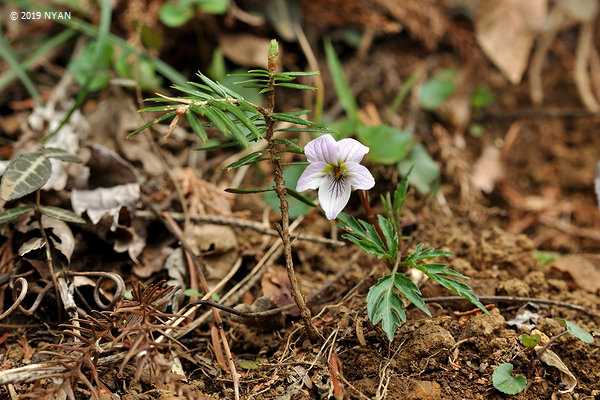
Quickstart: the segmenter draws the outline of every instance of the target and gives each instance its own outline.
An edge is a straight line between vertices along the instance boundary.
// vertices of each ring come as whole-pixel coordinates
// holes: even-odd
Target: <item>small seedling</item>
[[[543,347],[539,348],[539,344],[542,338],[539,334],[530,335],[526,334],[519,335],[519,342],[530,350],[530,362],[528,368],[527,375],[530,379],[533,375],[536,362],[540,360],[544,354],[549,348],[559,338],[569,333],[576,337],[585,343],[593,343],[594,339],[593,336],[586,332],[570,321],[560,318],[555,318],[566,326],[566,330],[557,335],[553,336]],[[492,381],[495,388],[504,393],[509,394],[515,394],[520,392],[525,389],[527,382],[527,378],[521,375],[515,376],[512,375],[513,366],[512,363],[504,363],[497,366],[492,375]]]

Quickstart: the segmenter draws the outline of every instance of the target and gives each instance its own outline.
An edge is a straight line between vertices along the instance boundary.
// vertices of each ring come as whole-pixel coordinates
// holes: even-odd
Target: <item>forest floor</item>
[[[222,312],[225,331],[239,374],[242,399],[324,399],[332,397],[354,399],[600,399],[600,231],[600,215],[593,181],[600,147],[599,114],[590,113],[581,105],[571,70],[573,64],[567,49],[574,44],[567,35],[552,55],[543,74],[544,106],[531,105],[529,81],[513,86],[482,57],[462,69],[464,60],[451,45],[429,53],[406,34],[377,36],[361,57],[339,41],[336,45],[364,121],[376,125],[412,71],[423,67],[426,75],[451,66],[465,73],[461,87],[437,114],[420,109],[414,89],[389,122],[400,129],[409,125],[441,170],[441,183],[435,197],[411,189],[402,217],[406,251],[420,243],[454,253],[442,262],[470,278],[469,284],[489,309],[489,316],[473,310],[472,304],[448,297],[453,294],[431,281],[420,282],[421,291],[433,315],[431,319],[413,306],[407,304],[407,321],[397,331],[393,342],[368,320],[365,299],[368,289],[389,270],[387,265],[339,238],[340,233],[318,208],[299,218],[293,231],[332,240],[326,243],[297,239],[293,245],[293,257],[302,292],[308,295],[314,323],[326,341],[312,344],[304,333],[300,319],[291,311],[248,326]],[[73,271],[114,271],[127,282],[187,282],[185,261],[172,255],[180,245],[147,203],[175,216],[185,211],[180,205],[183,198],[192,217],[185,233],[201,258],[211,285],[222,280],[237,267],[219,292],[221,296],[251,273],[255,284],[236,290],[229,304],[248,303],[267,295],[279,306],[290,303],[290,294],[278,237],[243,227],[239,221],[252,221],[267,231],[279,217],[259,195],[232,195],[223,191],[234,182],[241,187],[268,185],[269,168],[221,171],[238,153],[230,148],[206,153],[192,151],[200,142],[182,127],[165,139],[158,130],[126,139],[127,134],[141,125],[137,93],[114,84],[88,98],[80,109],[87,137],[77,142],[77,152],[98,180],[94,187],[139,182],[144,201],[136,202],[131,213],[119,210],[117,231],[88,222],[84,227],[72,226],[73,249],[68,257]],[[3,371],[44,360],[43,345],[65,341],[56,313],[56,298],[49,294],[38,311],[29,316],[16,311],[0,323]],[[179,345],[169,356],[179,355],[185,379],[178,386],[204,399],[232,399],[234,384],[224,362],[218,362],[210,325],[206,322],[179,339]],[[567,334],[551,347],[578,382],[567,394],[568,377],[557,368],[536,363],[525,391],[510,397],[493,388],[491,375],[497,365],[512,361],[516,374],[527,375],[530,355],[517,338],[535,327],[551,338],[565,330],[556,317],[568,319],[597,338],[588,345]],[[6,159],[37,147],[42,136],[34,129],[24,130],[34,111],[23,102],[28,96],[17,81],[0,96],[2,135],[16,144],[4,146]],[[132,364],[118,374],[119,362],[97,368],[106,391],[101,396],[126,400],[174,398],[146,373],[137,382]],[[24,258],[12,257],[31,232],[22,223],[3,227],[2,271],[30,269],[43,281],[44,254],[36,251]],[[396,167],[375,164],[367,157],[364,163],[371,170],[377,183],[370,196],[375,213],[384,212],[378,196],[394,189],[401,178]],[[462,119],[461,96],[472,89],[475,81],[490,88],[496,98],[491,105]],[[323,54],[317,53],[326,89],[325,114],[334,119],[342,114]],[[78,173],[70,169],[66,187],[41,194],[48,204],[68,206]],[[186,30],[166,42],[175,49],[166,61],[176,65],[199,61],[182,50]],[[0,387],[1,399],[49,385],[48,379],[34,384],[20,382]],[[303,55],[297,45],[284,43],[283,69],[297,70]],[[292,93],[278,98],[281,111],[311,106],[311,100]],[[345,212],[361,217],[359,197],[353,194]],[[483,135],[472,136],[466,128],[474,121],[483,128]],[[94,283],[80,281],[84,297],[91,298]],[[7,283],[3,283],[4,310],[13,299]],[[89,391],[81,384],[76,398],[89,398]],[[201,216],[211,215],[222,221],[213,225]],[[72,95],[68,88],[56,108]]]

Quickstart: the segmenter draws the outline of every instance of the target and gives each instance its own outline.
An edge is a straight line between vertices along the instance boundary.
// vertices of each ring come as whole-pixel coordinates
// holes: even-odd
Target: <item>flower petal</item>
[[[358,141],[354,139],[350,138],[346,138],[339,141],[337,143],[338,150],[342,161],[350,161],[354,162],[359,163],[363,158],[369,151],[369,147],[362,144]]]
[[[364,190],[368,190],[375,186],[375,182],[374,178],[370,172],[367,168],[355,162],[348,161],[344,165],[347,170],[347,179],[353,190],[358,189]]]
[[[319,161],[331,164],[337,164],[339,160],[339,155],[337,143],[333,137],[329,134],[326,134],[315,139],[306,144],[304,151],[308,161],[311,163]]]
[[[329,166],[327,163],[318,161],[310,164],[307,167],[303,172],[298,180],[296,187],[296,191],[301,192],[305,191],[309,189],[318,189],[321,185],[325,176],[328,175],[326,171]]]
[[[349,180],[344,178],[337,180],[334,178],[332,174],[327,174],[323,180],[318,193],[319,201],[321,206],[325,212],[326,216],[329,220],[335,219],[340,212],[341,212],[348,202],[351,194],[351,186]]]

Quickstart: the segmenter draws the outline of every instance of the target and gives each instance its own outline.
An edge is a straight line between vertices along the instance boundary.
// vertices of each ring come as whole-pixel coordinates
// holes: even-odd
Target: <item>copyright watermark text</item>
[[[43,12],[37,11],[24,11],[16,12],[16,11],[9,14],[10,19],[14,21],[17,20],[56,20],[71,19],[71,12],[61,12],[57,11],[55,12],[47,11]]]

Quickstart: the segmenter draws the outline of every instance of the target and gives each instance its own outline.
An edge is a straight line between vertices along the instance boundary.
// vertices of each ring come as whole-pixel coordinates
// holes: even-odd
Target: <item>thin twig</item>
[[[600,319],[600,314],[594,312],[584,307],[574,304],[546,299],[512,296],[478,296],[479,300],[483,302],[492,302],[529,303],[529,302],[533,303],[551,305],[579,311],[593,317]],[[440,303],[444,302],[469,301],[463,297],[459,296],[448,296],[444,297],[437,297],[425,298],[423,299],[425,303]]]
[[[222,225],[236,226],[238,227],[250,229],[267,235],[279,237],[279,235],[276,230],[264,226],[262,223],[254,221],[231,217],[216,215],[190,215],[190,220],[194,222],[204,222]],[[339,247],[346,246],[345,242],[308,234],[300,233],[302,234],[290,235],[290,238],[294,240],[303,240]],[[139,218],[150,218],[155,214],[151,211],[145,210],[137,210],[134,215]],[[176,212],[167,212],[168,215],[176,221],[182,221],[184,218],[184,214]]]

